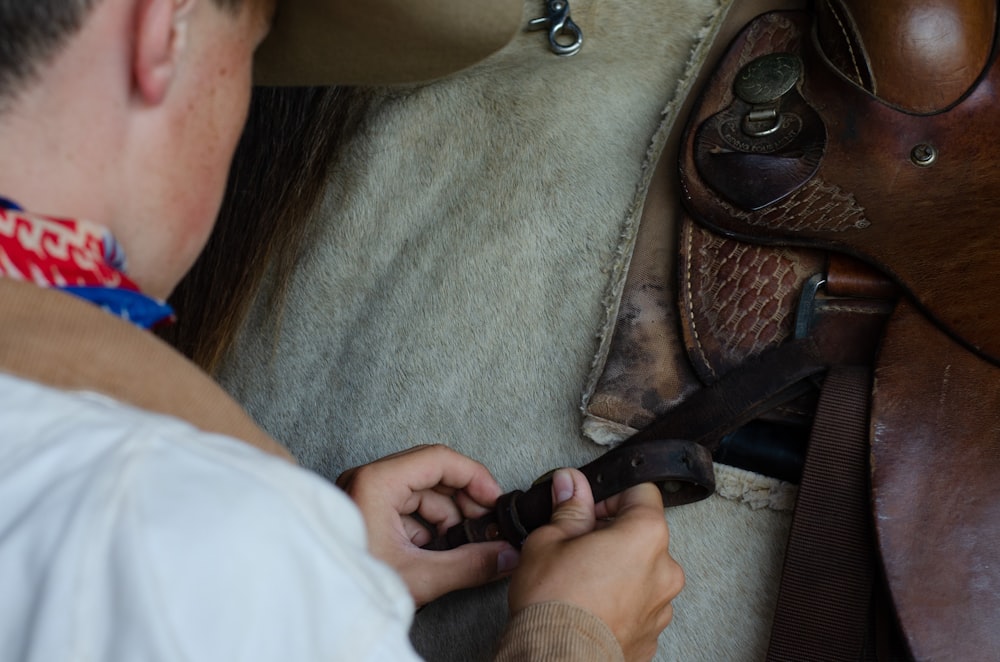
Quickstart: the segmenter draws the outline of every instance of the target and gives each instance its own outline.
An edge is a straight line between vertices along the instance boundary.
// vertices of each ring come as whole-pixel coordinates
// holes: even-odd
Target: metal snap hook
[[[557,55],[564,56],[570,56],[576,54],[582,48],[583,38],[582,30],[572,20],[570,16],[570,8],[568,0],[550,0],[546,3],[548,15],[530,20],[528,26],[529,31],[548,29],[548,39],[551,51]],[[570,37],[568,43],[563,43],[566,37]]]

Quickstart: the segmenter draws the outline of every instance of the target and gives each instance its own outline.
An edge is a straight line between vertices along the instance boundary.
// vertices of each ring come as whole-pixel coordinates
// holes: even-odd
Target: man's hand
[[[590,486],[583,474],[575,470],[558,470],[553,477],[554,514],[551,523],[534,531],[525,542],[519,567],[512,579],[508,600],[512,614],[532,604],[553,601],[573,603],[595,614],[609,626],[621,645],[627,660],[649,660],[656,652],[658,635],[672,619],[672,601],[684,586],[684,572],[668,553],[669,534],[659,490],[652,484],[638,485],[595,506]]]
[[[346,491],[359,507],[365,520],[371,553],[394,568],[404,579],[417,605],[421,606],[451,591],[481,585],[508,575],[517,564],[518,553],[506,542],[468,544],[453,550],[441,551],[422,550],[421,546],[460,521],[485,515],[501,493],[499,485],[484,466],[444,446],[436,445],[416,447],[347,471],[338,478],[337,485]],[[433,533],[424,523],[434,528]]]

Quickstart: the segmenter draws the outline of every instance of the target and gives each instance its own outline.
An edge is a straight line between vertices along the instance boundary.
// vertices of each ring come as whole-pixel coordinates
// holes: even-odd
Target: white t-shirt
[[[0,374],[0,659],[4,662],[109,661],[211,661],[416,660],[408,635],[414,605],[399,576],[367,554],[363,521],[348,497],[319,477],[227,437],[203,433],[182,421],[140,410],[96,394],[64,392]]]

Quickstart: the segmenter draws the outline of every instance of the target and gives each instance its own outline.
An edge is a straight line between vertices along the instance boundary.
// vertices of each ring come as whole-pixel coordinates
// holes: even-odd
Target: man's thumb
[[[584,475],[576,469],[559,469],[554,472],[552,479],[553,512],[551,525],[558,529],[567,538],[574,538],[594,530],[596,521],[593,497],[589,483]]]
[[[436,551],[420,550],[423,559],[419,569],[419,575],[406,578],[416,603],[420,606],[452,591],[480,586],[508,575],[514,570],[519,561],[519,554],[507,542],[484,542],[462,545],[452,550]]]

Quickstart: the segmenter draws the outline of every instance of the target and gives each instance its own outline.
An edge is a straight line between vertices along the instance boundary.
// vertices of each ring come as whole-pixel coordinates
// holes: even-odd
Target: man
[[[560,470],[554,479],[554,522],[531,535],[520,555],[503,542],[469,546],[441,553],[419,549],[428,535],[419,518],[442,529],[491,506],[501,490],[483,466],[442,447],[415,448],[354,470],[342,479],[349,496],[290,463],[288,455],[203,374],[141,328],[163,322],[173,313],[162,303],[203,247],[218,211],[229,163],[247,111],[255,49],[261,44],[262,76],[297,82],[392,82],[440,76],[500,48],[520,21],[520,2],[375,2],[364,5],[326,0],[157,0],[0,0],[0,232],[0,586],[0,660],[119,659],[221,660],[414,659],[407,635],[414,603],[513,574],[509,598],[512,618],[498,652],[500,659],[649,659],[670,614],[684,577],[667,552],[668,536],[657,489],[645,484],[595,508],[586,480],[576,471]],[[389,27],[406,35],[387,40]]]

